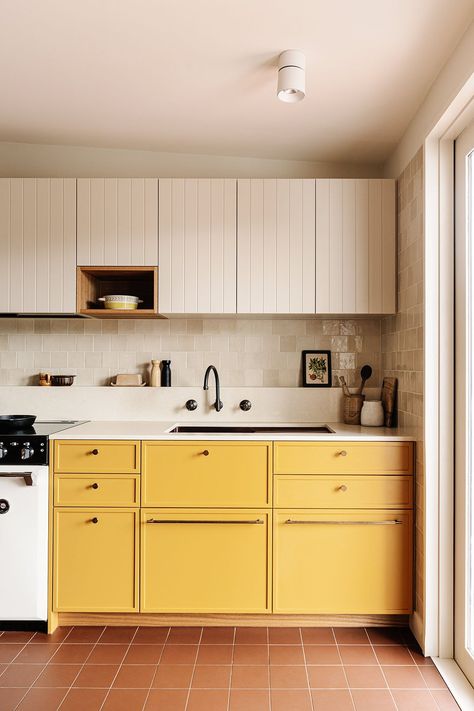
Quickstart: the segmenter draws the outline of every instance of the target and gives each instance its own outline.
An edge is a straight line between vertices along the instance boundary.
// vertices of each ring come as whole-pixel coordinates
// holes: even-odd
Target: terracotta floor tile
[[[375,646],[375,652],[378,660],[381,665],[393,666],[394,665],[412,665],[415,663],[407,648],[395,646]]]
[[[156,671],[152,684],[152,688],[188,689],[191,683],[194,666],[182,664],[176,665],[167,664],[165,665],[159,665]]]
[[[133,639],[133,645],[138,644],[151,644],[164,643],[168,638],[170,627],[139,627],[137,632]]]
[[[368,645],[370,642],[367,634],[364,628],[351,627],[347,628],[341,628],[334,628],[334,633],[338,644],[348,644],[352,645],[361,644]]]
[[[225,690],[203,690],[193,689],[190,693],[186,711],[227,711],[228,705],[228,700],[229,692]]]
[[[171,627],[168,639],[168,643],[179,644],[198,644],[201,638],[202,628],[200,627]]]
[[[15,662],[20,663],[47,663],[55,654],[60,648],[61,644],[47,643],[33,645],[28,643],[15,659]]]
[[[74,628],[72,627],[59,627],[51,634],[37,632],[33,638],[32,637],[31,643],[42,643],[46,642],[53,643],[59,643],[63,641],[68,637],[70,633]]]
[[[84,663],[90,654],[93,648],[93,645],[87,644],[62,644],[54,655],[51,660],[54,663]]]
[[[1,711],[13,711],[17,706],[22,697],[25,695],[26,689],[22,688],[6,688],[2,689],[1,696]]]
[[[449,690],[432,690],[432,695],[437,703],[440,711],[459,711],[459,707]]]
[[[203,629],[201,641],[202,644],[233,644],[234,638],[234,627],[208,627]]]
[[[104,665],[85,664],[80,673],[74,682],[74,687],[91,688],[110,688],[119,668],[118,665]]]
[[[403,629],[399,628],[366,628],[366,631],[371,642],[374,645],[382,644],[383,645],[404,645],[404,640]]]
[[[345,671],[349,687],[359,689],[373,689],[377,688],[382,689],[387,689],[387,684],[379,666],[359,666],[355,665],[345,667]]]
[[[160,662],[160,664],[192,664],[195,662],[198,649],[198,645],[182,645],[166,644],[164,648]]]
[[[300,645],[302,640],[301,639],[300,628],[280,628],[277,627],[268,629],[269,639],[269,644],[286,645],[293,644]]]
[[[198,651],[197,664],[228,664],[232,663],[233,653],[233,645],[203,645],[201,644]]]
[[[45,668],[35,682],[34,686],[49,688],[61,687],[70,688],[81,668],[81,664],[56,664],[50,663]]]
[[[371,647],[360,645],[344,645],[339,647],[339,652],[344,665],[375,665],[378,663],[375,655]],[[390,649],[396,649],[395,647]]]
[[[433,668],[434,664],[431,658],[423,656],[423,655],[418,645],[412,645],[407,648],[414,661],[418,666],[429,666]]]
[[[426,689],[426,685],[418,667],[413,665],[411,666],[383,666],[382,669],[385,675],[389,688],[394,689]]]
[[[338,688],[347,688],[346,677],[342,666],[307,666],[310,687],[313,688],[325,689]]]
[[[18,706],[18,711],[55,711],[59,706],[67,691],[66,689],[50,688],[45,689],[39,688],[32,688],[27,693],[21,702]]]
[[[137,645],[132,645],[125,656],[124,663],[129,664],[157,664],[160,660],[163,649],[163,644],[139,644]]]
[[[113,683],[113,688],[132,689],[136,689],[140,688],[149,689],[155,675],[156,667],[153,665],[122,665]]]
[[[124,644],[97,644],[93,649],[91,654],[87,660],[89,664],[118,664],[122,662],[128,649],[128,645]]]
[[[353,711],[353,705],[350,692],[347,690],[326,690],[316,690],[312,689],[311,693],[313,700],[313,704],[315,711]]]
[[[101,711],[142,711],[146,699],[148,694],[147,690],[137,689],[111,689],[107,696],[104,704],[101,708]],[[85,711],[84,707],[81,711]]]
[[[301,628],[301,632],[304,644],[322,644],[326,645],[333,644],[335,645],[336,643],[332,628],[319,628],[315,627],[313,628]]]
[[[447,686],[444,681],[436,667],[425,666],[427,667],[420,666],[419,669],[423,677],[425,682],[429,689],[447,689]]]
[[[145,707],[145,711],[185,711],[188,694],[188,690],[176,690],[160,689],[156,690],[152,689],[149,695]]]
[[[270,684],[272,689],[291,689],[295,688],[304,689],[308,688],[308,681],[305,666],[295,666],[285,665],[283,666],[270,666]]]
[[[311,711],[312,708],[310,696],[309,692],[304,690],[271,690],[271,707],[272,711]]]
[[[0,643],[0,663],[10,663],[20,652],[23,648],[24,645],[20,644],[7,644]]]
[[[14,663],[9,666],[2,676],[0,676],[0,687],[22,687],[29,688],[41,673],[44,667],[44,664],[20,664]],[[1,692],[0,690],[0,709],[1,707]]]
[[[268,689],[270,685],[269,672],[269,667],[263,666],[242,666],[235,666],[232,671],[231,685],[233,689]]]
[[[236,627],[235,642],[237,644],[267,644],[268,640],[268,632],[266,627]]]
[[[306,663],[314,665],[321,664],[331,664],[333,665],[342,664],[338,649],[336,645],[305,645],[304,650]]]
[[[272,645],[269,647],[270,661],[270,665],[280,665],[289,664],[291,665],[304,664],[303,646],[291,645]]]
[[[211,689],[229,689],[231,672],[232,667],[229,665],[205,665],[201,666],[197,665],[195,668],[192,680],[192,688]],[[234,671],[234,676],[237,669],[237,667]]]
[[[268,690],[248,690],[232,689],[230,696],[230,702],[229,711],[269,711],[270,705]]]
[[[234,650],[233,663],[237,665],[242,664],[269,664],[269,649],[267,645],[260,644],[248,645],[244,644],[234,645]]]
[[[104,632],[100,639],[100,643],[130,643],[134,637],[138,627],[106,627]]]
[[[396,689],[392,691],[398,711],[438,711],[438,707],[429,690],[400,690]]]
[[[85,689],[71,688],[67,694],[60,708],[63,711],[99,711],[105,698],[107,693],[107,689]]]
[[[391,695],[389,691],[381,690],[351,690],[352,697],[355,705],[356,711],[397,711]]]
[[[97,627],[86,627],[88,626],[80,627],[79,626],[73,628],[68,636],[68,642],[73,643],[96,643],[101,636],[105,628],[103,626]]]
[[[22,631],[17,632],[13,631],[5,631],[0,637],[0,641],[2,644],[7,643],[25,644],[29,642],[34,636],[36,632]]]

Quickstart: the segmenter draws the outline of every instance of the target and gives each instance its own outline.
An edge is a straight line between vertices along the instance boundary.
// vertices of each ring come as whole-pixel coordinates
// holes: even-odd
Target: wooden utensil
[[[392,427],[396,425],[396,401],[398,385],[398,379],[394,377],[384,377],[382,391],[382,401],[385,417],[385,427]]]
[[[358,391],[358,394],[362,394],[366,381],[371,377],[372,373],[372,369],[370,365],[364,365],[361,369],[360,376],[361,374],[361,384]]]
[[[350,392],[347,386],[344,376],[339,376],[339,381],[342,387],[344,395],[348,397],[350,397]]]

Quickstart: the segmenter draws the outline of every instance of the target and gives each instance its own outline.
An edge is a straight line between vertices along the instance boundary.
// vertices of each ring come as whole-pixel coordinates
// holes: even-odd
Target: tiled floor
[[[119,628],[77,627],[60,629],[52,636],[28,633],[0,633],[0,711],[154,711],[397,711],[445,711],[458,708],[431,661],[422,657],[409,634],[399,630],[340,628]]]

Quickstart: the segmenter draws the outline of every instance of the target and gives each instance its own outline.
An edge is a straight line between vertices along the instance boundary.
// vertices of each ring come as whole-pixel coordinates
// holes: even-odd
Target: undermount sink
[[[238,426],[197,426],[179,425],[171,429],[169,433],[187,434],[272,434],[276,433],[285,434],[333,434],[334,432],[331,428],[326,425],[316,426]]]

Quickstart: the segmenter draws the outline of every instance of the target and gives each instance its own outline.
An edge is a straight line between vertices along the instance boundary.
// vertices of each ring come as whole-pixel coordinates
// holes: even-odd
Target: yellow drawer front
[[[131,612],[138,610],[138,587],[137,564],[138,559],[139,515],[138,510],[116,509],[58,509],[54,513],[53,601],[53,609],[57,611],[92,612]]]
[[[141,612],[207,613],[264,613],[270,611],[270,589],[271,515],[269,511],[249,510],[224,511],[208,510],[190,511],[142,510],[141,589]]]
[[[285,510],[274,513],[274,613],[338,614],[408,614],[412,612],[412,514],[406,511],[383,511],[358,512],[343,510],[324,513],[307,510]]]
[[[409,476],[361,476],[353,475],[346,477],[322,475],[279,475],[274,478],[274,502],[276,508],[309,508],[411,508],[413,499],[413,478]]]
[[[274,474],[281,474],[395,474],[400,473],[409,474],[413,473],[413,448],[411,442],[397,442],[363,443],[344,442],[332,443],[323,442],[317,443],[299,443],[287,442],[275,444],[274,459]]]
[[[193,507],[259,507],[271,505],[271,444],[264,442],[229,442],[198,441],[200,442],[144,443],[143,450],[142,505],[148,506]]]
[[[59,506],[138,506],[140,497],[140,479],[138,475],[94,475],[84,474],[80,475],[56,474],[54,482],[54,505]]]
[[[55,441],[54,448],[54,468],[56,472],[67,473],[140,473],[140,442],[116,440],[118,441],[85,441],[81,440],[65,441]]]

